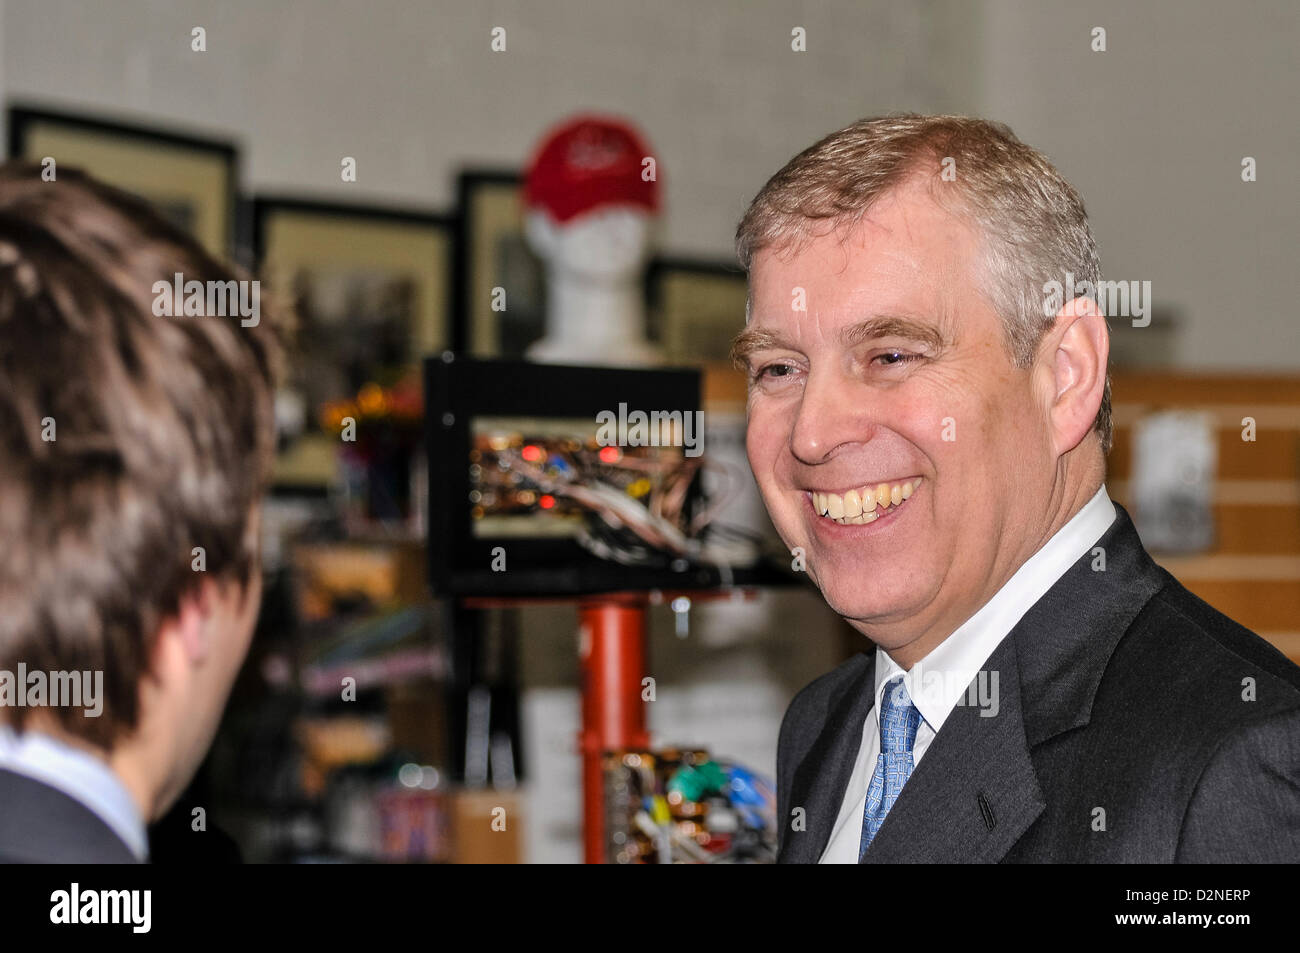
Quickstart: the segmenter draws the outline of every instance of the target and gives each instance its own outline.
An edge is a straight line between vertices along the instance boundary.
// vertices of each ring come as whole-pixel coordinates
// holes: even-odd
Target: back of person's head
[[[267,481],[274,446],[273,393],[279,354],[274,321],[242,322],[240,316],[188,315],[156,314],[157,282],[231,282],[245,279],[139,200],[70,169],[58,168],[57,181],[43,181],[38,165],[11,163],[0,166],[0,671],[103,672],[102,713],[95,718],[76,708],[50,709],[63,732],[106,750],[138,725],[140,681],[148,675],[153,640],[160,626],[205,579],[233,581],[246,588],[259,564],[253,513]],[[0,706],[0,718],[21,731],[31,709]]]

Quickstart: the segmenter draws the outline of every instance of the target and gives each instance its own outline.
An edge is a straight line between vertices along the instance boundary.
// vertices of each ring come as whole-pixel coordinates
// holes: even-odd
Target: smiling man
[[[959,117],[900,116],[856,122],[797,155],[762,188],[737,229],[737,248],[750,282],[750,311],[733,353],[749,377],[747,445],[750,463],[774,524],[831,606],[869,641],[867,650],[805,687],[789,706],[779,737],[778,777],[782,862],[1019,862],[1300,861],[1300,670],[1264,641],[1192,595],[1148,557],[1124,509],[1110,500],[1103,482],[1111,435],[1107,327],[1097,304],[1085,297],[1045,311],[1044,285],[1069,272],[1096,285],[1101,269],[1082,200],[1048,161],[999,124]]]

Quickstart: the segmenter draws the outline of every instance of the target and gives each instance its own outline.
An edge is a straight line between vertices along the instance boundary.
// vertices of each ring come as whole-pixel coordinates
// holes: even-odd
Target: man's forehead
[[[887,325],[925,324],[951,339],[956,297],[975,288],[969,234],[959,229],[931,229],[921,236],[915,220],[903,228],[897,220],[863,222],[848,232],[829,233],[809,239],[792,249],[763,249],[754,256],[749,275],[749,289],[745,326],[788,335],[815,330],[823,335],[870,321],[887,330]]]
[[[933,267],[942,262],[948,268],[965,264],[968,254],[978,246],[978,236],[968,221],[938,202],[927,184],[916,181],[894,187],[875,200],[865,211],[836,220],[802,221],[790,228],[785,239],[775,241],[753,252],[750,274],[784,274],[801,270],[811,272],[925,264]]]
[[[928,325],[943,330],[951,324],[953,291],[966,283],[941,262],[928,267],[920,261],[896,260],[876,263],[878,267],[858,267],[814,273],[797,269],[779,272],[751,270],[746,312],[746,327],[787,334],[815,328],[821,334],[846,332],[850,327],[869,325],[881,334],[911,330],[913,325]]]

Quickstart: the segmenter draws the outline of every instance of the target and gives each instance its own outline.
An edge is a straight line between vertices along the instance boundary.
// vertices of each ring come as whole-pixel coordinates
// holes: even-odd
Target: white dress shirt
[[[104,761],[50,736],[31,731],[17,733],[7,726],[0,726],[0,767],[53,787],[82,804],[100,818],[124,843],[141,862],[147,857],[147,839],[145,826],[139,810],[126,788]]]
[[[980,609],[906,673],[883,649],[875,653],[875,704],[864,722],[862,742],[834,828],[820,863],[858,863],[867,792],[880,752],[879,713],[882,693],[888,681],[901,673],[909,696],[922,716],[913,747],[913,763],[919,763],[939,729],[994,651],[1028,610],[1045,595],[1069,568],[1093,547],[1115,519],[1116,512],[1103,484],[1095,495],[1013,574],[1004,586]],[[983,696],[972,693],[966,700],[971,704],[987,697],[987,686]]]

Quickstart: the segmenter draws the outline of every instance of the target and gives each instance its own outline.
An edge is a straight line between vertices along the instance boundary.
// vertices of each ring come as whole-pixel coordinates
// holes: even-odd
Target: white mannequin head
[[[609,282],[638,281],[650,254],[655,221],[647,211],[637,206],[614,204],[598,207],[563,224],[556,223],[547,212],[539,208],[528,211],[525,221],[525,235],[532,249],[548,265],[550,280],[575,280]]]
[[[545,264],[547,281],[547,334],[526,351],[531,360],[570,363],[629,365],[658,363],[658,351],[645,340],[644,271],[652,250],[654,228],[660,206],[658,164],[648,144],[629,123],[610,116],[578,115],[549,130],[530,162],[523,189],[525,238]]]
[[[546,335],[527,349],[528,359],[544,362],[633,366],[660,363],[660,352],[645,340],[644,272],[652,247],[652,237],[656,220],[646,209],[624,204],[600,205],[566,222],[558,223],[543,209],[535,208],[526,213],[525,232],[528,242],[547,266],[548,314]]]

